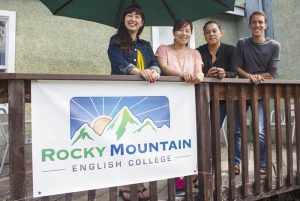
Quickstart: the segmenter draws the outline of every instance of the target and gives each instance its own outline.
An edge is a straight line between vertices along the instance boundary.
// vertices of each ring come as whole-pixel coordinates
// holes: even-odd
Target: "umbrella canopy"
[[[118,27],[122,13],[130,4],[137,4],[141,6],[145,13],[145,26],[173,26],[175,20],[183,18],[193,21],[211,15],[224,12],[228,10],[233,10],[234,6],[235,0],[41,0],[50,10],[55,15],[64,16],[97,22],[103,24],[114,27]]]

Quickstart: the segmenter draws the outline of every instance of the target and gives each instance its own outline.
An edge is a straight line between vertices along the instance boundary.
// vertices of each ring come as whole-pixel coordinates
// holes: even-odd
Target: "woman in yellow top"
[[[124,11],[122,19],[118,28],[117,34],[111,37],[109,46],[108,50],[108,54],[111,64],[111,74],[128,75],[128,74],[139,75],[143,77],[146,81],[150,82],[154,82],[159,79],[160,75],[160,69],[157,61],[155,57],[151,46],[149,42],[141,39],[139,37],[144,27],[144,13],[140,6],[136,5],[131,5]]]
[[[144,27],[144,22],[145,20],[144,13],[140,6],[136,5],[130,5],[125,11],[122,16],[120,24],[118,28],[117,34],[111,37],[109,46],[108,50],[108,54],[111,64],[111,74],[126,75],[130,74],[135,75],[139,75],[143,77],[148,82],[152,83],[159,79],[160,75],[160,69],[158,63],[151,47],[150,43],[146,41],[139,38],[140,34],[141,34]],[[144,201],[149,200],[149,193],[142,182],[138,186],[138,193],[139,201]],[[123,200],[127,201],[131,200],[130,194],[130,190],[129,186],[123,186],[119,188],[119,195]]]

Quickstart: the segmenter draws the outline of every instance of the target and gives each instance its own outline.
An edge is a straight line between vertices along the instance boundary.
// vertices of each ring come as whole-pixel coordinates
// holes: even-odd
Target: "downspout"
[[[264,11],[268,19],[268,24],[267,22],[268,27],[266,31],[266,37],[273,38],[274,38],[273,20],[272,15],[272,9],[271,0],[245,0],[246,4],[246,8],[247,24],[249,20],[249,17],[253,11],[258,10]],[[249,31],[248,32],[249,34]]]
[[[273,38],[274,40],[274,31],[273,24],[272,9],[271,0],[264,0],[260,1],[262,2],[262,8],[265,13],[266,13],[268,20],[267,24],[268,26],[267,30],[266,31],[266,36],[270,38]]]

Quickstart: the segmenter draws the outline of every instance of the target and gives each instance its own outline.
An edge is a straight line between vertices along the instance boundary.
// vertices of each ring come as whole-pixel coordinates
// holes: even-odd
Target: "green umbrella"
[[[193,21],[211,15],[224,12],[228,10],[233,10],[234,6],[235,0],[41,0],[50,10],[55,15],[64,16],[97,22],[103,24],[114,27],[118,27],[121,15],[123,10],[132,4],[137,4],[141,6],[145,13],[145,26],[172,26],[175,20],[183,18]]]

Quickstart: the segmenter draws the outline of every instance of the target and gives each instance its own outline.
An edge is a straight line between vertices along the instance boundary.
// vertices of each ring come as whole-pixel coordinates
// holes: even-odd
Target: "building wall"
[[[274,34],[274,38],[280,42],[282,50],[281,55],[281,60],[280,64],[279,73],[281,79],[291,79],[300,80],[300,69],[299,71],[300,62],[299,58],[300,52],[299,48],[300,46],[300,41],[299,37],[300,33],[300,0],[291,0],[287,1],[279,0],[273,0],[272,3],[273,20]]]
[[[55,16],[38,0],[0,0],[0,10],[7,10],[16,11],[17,16],[16,39],[16,72],[33,73],[69,73],[92,74],[109,73],[109,64],[106,52],[110,35],[115,34],[115,29],[110,27],[91,22],[64,17]]]

